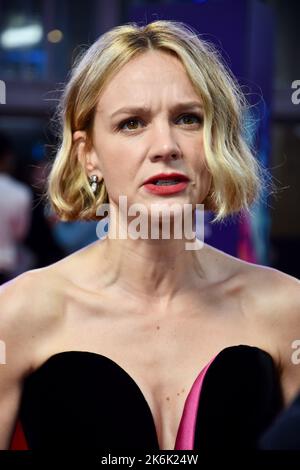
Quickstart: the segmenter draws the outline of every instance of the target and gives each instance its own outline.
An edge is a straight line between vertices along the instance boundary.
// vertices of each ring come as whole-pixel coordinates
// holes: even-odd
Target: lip
[[[181,182],[188,182],[189,180],[189,178],[185,175],[180,173],[176,173],[172,172],[174,173],[162,173],[154,175],[149,178],[142,184],[146,185],[145,184],[155,183],[153,182],[159,179],[165,180],[172,179],[177,179]]]
[[[177,193],[183,191],[188,185],[188,181],[181,181],[177,183],[172,185],[166,186],[159,186],[151,183],[147,183],[143,186],[147,191],[161,196],[165,196]]]

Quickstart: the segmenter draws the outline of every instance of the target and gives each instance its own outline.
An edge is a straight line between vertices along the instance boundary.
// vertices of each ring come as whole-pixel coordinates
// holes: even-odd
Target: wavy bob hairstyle
[[[48,175],[46,197],[59,219],[64,221],[85,220],[99,220],[103,217],[96,215],[96,210],[101,204],[110,202],[104,180],[100,181],[99,189],[96,193],[92,192],[87,175],[77,157],[77,144],[73,142],[72,134],[78,130],[85,130],[91,143],[93,121],[96,104],[105,86],[114,75],[133,58],[150,50],[160,50],[176,56],[182,62],[196,92],[202,100],[204,109],[203,139],[207,166],[212,176],[212,185],[204,203],[206,209],[215,212],[214,222],[220,221],[227,216],[242,210],[249,210],[252,203],[262,195],[264,169],[259,164],[245,139],[245,113],[249,106],[239,85],[229,70],[223,63],[217,50],[209,43],[201,38],[192,28],[181,22],[162,20],[158,20],[142,26],[132,22],[117,26],[100,36],[98,40],[78,57],[71,72],[69,80],[63,92],[58,110],[61,124],[59,147]]]

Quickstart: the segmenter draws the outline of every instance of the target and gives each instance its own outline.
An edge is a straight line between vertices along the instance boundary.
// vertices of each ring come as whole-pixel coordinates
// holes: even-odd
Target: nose
[[[169,126],[160,124],[151,136],[151,140],[153,143],[151,150],[150,157],[149,157],[151,161],[161,160],[176,160],[182,157],[182,153],[173,133]]]

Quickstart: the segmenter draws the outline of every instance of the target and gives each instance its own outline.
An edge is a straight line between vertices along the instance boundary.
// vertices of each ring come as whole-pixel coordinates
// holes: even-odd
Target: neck
[[[129,236],[123,239],[111,237],[115,232],[110,222],[108,234],[105,239],[98,242],[101,270],[105,271],[105,278],[110,286],[132,297],[147,302],[156,302],[168,305],[176,298],[191,289],[199,287],[199,283],[207,282],[205,271],[205,249],[203,245],[195,236],[191,239],[181,238],[182,239],[143,238],[133,239]],[[187,249],[187,245],[193,245],[193,249]]]

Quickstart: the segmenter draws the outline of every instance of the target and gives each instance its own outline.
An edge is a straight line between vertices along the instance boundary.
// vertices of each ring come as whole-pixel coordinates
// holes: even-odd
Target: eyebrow
[[[128,114],[149,113],[150,109],[146,107],[142,106],[127,106],[119,109],[113,112],[110,116],[110,119],[114,117],[118,114],[124,113]],[[172,111],[179,111],[183,109],[190,109],[194,108],[203,109],[203,105],[199,102],[195,101],[191,101],[189,102],[184,102],[178,103],[172,107]]]

